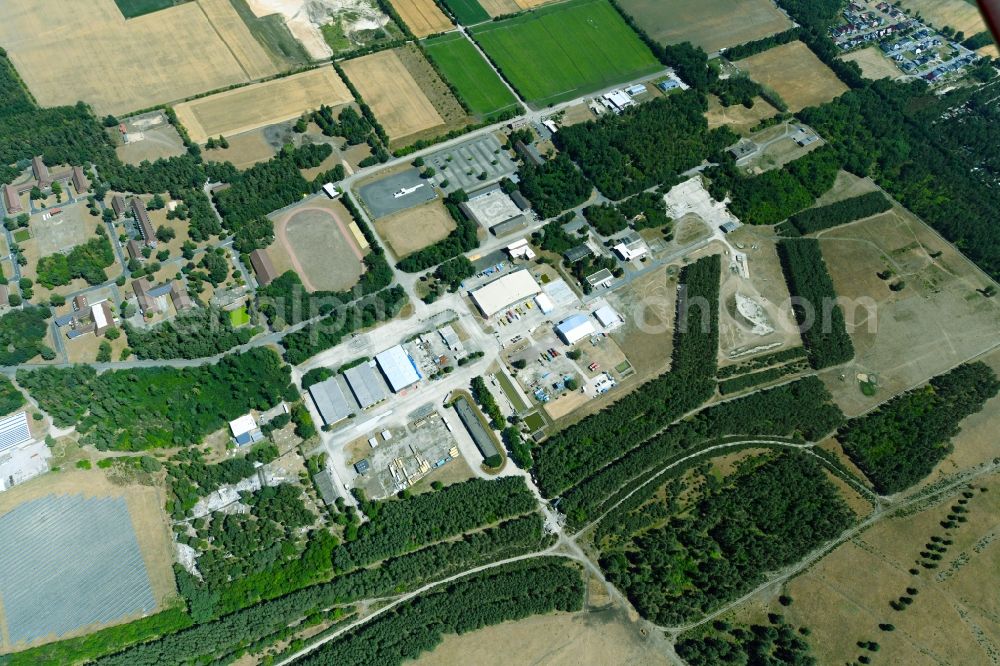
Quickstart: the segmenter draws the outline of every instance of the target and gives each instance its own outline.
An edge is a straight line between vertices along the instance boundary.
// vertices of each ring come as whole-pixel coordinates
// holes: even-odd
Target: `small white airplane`
[[[422,183],[411,187],[404,187],[393,193],[393,197],[398,199],[412,193],[417,191],[426,184]]]

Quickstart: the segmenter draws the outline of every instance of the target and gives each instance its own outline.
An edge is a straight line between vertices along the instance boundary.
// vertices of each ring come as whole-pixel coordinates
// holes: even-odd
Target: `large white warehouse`
[[[588,337],[596,332],[596,330],[590,318],[580,314],[575,314],[560,322],[556,327],[556,332],[559,336],[566,344],[571,345],[582,339]]]
[[[470,293],[470,297],[486,319],[513,305],[540,293],[541,289],[528,270],[522,269],[499,278]]]

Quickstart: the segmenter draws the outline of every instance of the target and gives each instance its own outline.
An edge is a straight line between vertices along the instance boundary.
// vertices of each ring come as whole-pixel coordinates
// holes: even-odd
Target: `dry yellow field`
[[[450,20],[440,10],[433,0],[390,0],[392,5],[416,37],[420,38],[450,30],[453,26]]]
[[[513,0],[480,0],[480,4],[487,13],[492,17],[507,15],[520,11],[519,5]]]
[[[732,130],[741,135],[747,135],[750,129],[756,126],[764,119],[772,117],[779,112],[775,108],[759,97],[755,98],[753,107],[748,109],[741,104],[737,104],[724,108],[715,95],[708,95],[708,109],[706,113],[706,118],[710,129],[725,125],[729,125]]]
[[[841,59],[848,62],[855,62],[861,68],[863,76],[868,79],[895,78],[901,76],[900,70],[887,58],[883,55],[879,48],[873,46],[844,55]]]
[[[238,61],[239,61],[250,80],[264,78],[277,74],[280,70],[252,34],[246,24],[235,10],[230,0],[197,0],[199,4],[210,21]]]
[[[901,0],[900,5],[905,9],[920,13],[924,21],[939,29],[948,26],[969,36],[987,29],[980,13],[976,6],[963,0]]]
[[[444,124],[442,117],[409,72],[394,49],[371,54],[343,63],[343,69],[384,128],[391,139],[398,139]]]
[[[847,91],[847,87],[802,42],[795,41],[768,50],[735,63],[742,70],[747,72],[752,79],[775,90],[788,105],[790,111],[796,112],[806,107],[820,104],[828,101]]]
[[[381,237],[390,245],[394,254],[400,258],[445,238],[455,227],[455,223],[440,199],[436,199],[427,204],[406,210],[380,219],[375,222],[376,229]]]
[[[181,99],[207,91],[249,81],[253,78],[233,53],[243,53],[249,60],[252,48],[238,39],[230,29],[233,44],[227,45],[198,3],[186,3],[126,21],[112,0],[77,0],[70,12],[63,0],[7,0],[2,7],[3,19],[0,23],[0,45],[7,50],[15,66],[40,104],[46,106],[73,104],[80,100],[92,104],[99,115],[108,113],[119,114]]]
[[[351,93],[332,67],[324,67],[294,75],[220,93],[177,105],[175,109],[178,117],[189,133],[193,141],[203,143],[211,136],[237,134],[298,117],[306,110],[317,108],[321,105],[338,106],[354,100]]]

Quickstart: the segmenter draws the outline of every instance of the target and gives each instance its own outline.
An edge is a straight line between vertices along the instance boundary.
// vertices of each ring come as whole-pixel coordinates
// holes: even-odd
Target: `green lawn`
[[[125,18],[133,18],[164,9],[168,8],[176,4],[180,4],[187,0],[115,0],[116,4]]]
[[[447,80],[457,89],[458,93],[473,113],[484,116],[513,107],[517,102],[513,95],[466,37],[459,33],[452,33],[428,40],[424,44],[425,50]]]
[[[229,312],[230,321],[234,328],[250,323],[250,317],[245,305],[235,310]]]
[[[476,0],[444,0],[444,3],[452,13],[460,24],[467,26],[472,25],[490,20],[490,16]]]
[[[541,106],[568,100],[609,86],[659,71],[663,67],[606,0],[580,0],[543,8],[505,20],[482,25],[471,30],[472,35],[526,101]]]
[[[27,241],[31,238],[30,231],[27,229],[19,229],[13,233],[13,237],[15,241],[19,243]]]
[[[517,392],[510,379],[504,372],[499,372],[495,375],[503,392],[511,403],[513,407],[517,412],[521,412],[527,409],[528,405],[524,401]]]

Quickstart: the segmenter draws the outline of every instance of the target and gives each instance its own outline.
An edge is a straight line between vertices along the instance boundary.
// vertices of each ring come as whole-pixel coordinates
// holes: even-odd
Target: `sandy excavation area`
[[[318,60],[330,57],[334,54],[322,35],[321,26],[330,23],[330,18],[346,11],[359,14],[359,18],[351,23],[351,30],[376,29],[386,24],[388,18],[364,0],[247,0],[249,6],[256,16],[261,17],[276,14],[282,15],[292,35],[304,46],[311,58]]]

